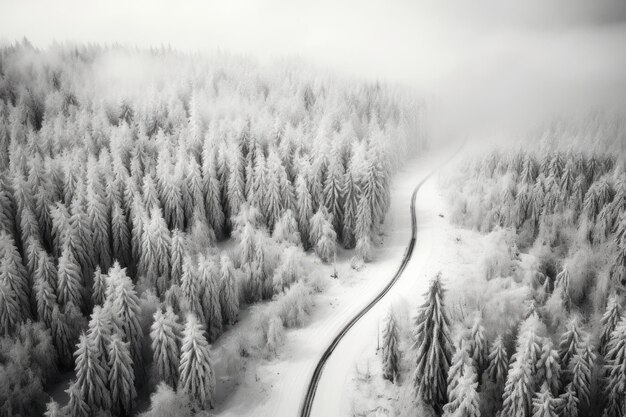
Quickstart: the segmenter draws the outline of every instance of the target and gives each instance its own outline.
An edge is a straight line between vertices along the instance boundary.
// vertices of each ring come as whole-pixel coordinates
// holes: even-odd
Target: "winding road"
[[[425,176],[421,180],[414,188],[411,197],[410,211],[411,217],[411,237],[403,257],[399,266],[392,278],[384,288],[350,320],[343,326],[323,353],[316,365],[311,378],[304,398],[301,404],[299,416],[303,417],[311,417],[314,406],[319,384],[328,361],[339,344],[355,325],[375,306],[381,301],[397,282],[404,272],[412,257],[416,245],[418,228],[417,226],[416,203],[417,194],[425,183],[430,178],[441,168],[437,167]],[[444,165],[457,155],[463,144],[442,164]],[[323,403],[324,399],[321,398],[318,400]],[[324,413],[313,413],[316,414],[326,414]]]

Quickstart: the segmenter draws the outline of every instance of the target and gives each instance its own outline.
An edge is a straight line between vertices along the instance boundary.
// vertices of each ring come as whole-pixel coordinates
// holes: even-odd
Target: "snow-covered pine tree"
[[[440,412],[442,407],[447,401],[447,384],[446,380],[451,358],[451,344],[449,330],[450,323],[444,304],[444,291],[441,281],[441,276],[439,272],[433,280],[428,291],[425,295],[426,300],[420,309],[414,321],[415,330],[417,340],[413,347],[416,352],[416,368],[413,375],[413,384],[416,396],[420,398],[427,404]]]
[[[181,292],[189,309],[198,317],[204,318],[204,314],[201,302],[201,290],[202,290],[198,276],[198,272],[192,260],[189,256],[186,256],[183,261],[183,272],[181,278],[181,285],[180,283]]]
[[[329,158],[328,170],[323,185],[323,191],[324,204],[333,220],[333,227],[337,234],[341,234],[343,222],[343,209],[344,204],[342,196],[342,192],[344,188],[343,179],[344,181],[344,169],[340,153],[337,145],[331,147],[332,152]]]
[[[88,326],[87,338],[90,345],[93,349],[95,356],[94,360],[99,362],[99,366],[101,366],[108,375],[109,370],[109,359],[108,352],[111,342],[111,338],[115,331],[112,317],[108,306],[105,308],[99,306],[95,306],[92,313]]]
[[[578,350],[584,347],[582,341],[582,335],[579,326],[579,321],[577,317],[573,317],[567,325],[565,332],[561,335],[559,343],[559,350],[560,362],[563,369],[567,369],[572,358]]]
[[[31,316],[30,301],[30,292],[28,275],[20,254],[11,236],[5,233],[0,233],[0,282],[2,282],[10,289],[18,304],[18,308],[20,312],[17,317],[20,317],[20,321]]]
[[[81,313],[75,305],[69,304],[64,307],[63,313],[58,305],[54,306],[52,314],[52,324],[51,331],[56,350],[61,364],[65,367],[70,367],[73,363],[73,354],[75,345],[79,335],[79,329],[84,326],[84,320]]]
[[[169,253],[170,263],[170,283],[173,285],[180,285],[183,272],[183,265],[185,254],[185,234],[177,229],[174,229],[171,234]]]
[[[135,371],[142,370],[141,354],[143,333],[140,322],[140,308],[139,299],[135,290],[135,287],[131,280],[126,274],[126,270],[122,268],[115,262],[108,275],[109,279],[108,286],[109,293],[105,304],[110,304],[111,312],[115,324],[123,340],[129,342]]]
[[[76,384],[80,392],[80,396],[89,406],[93,410],[100,408],[106,410],[110,409],[111,403],[110,393],[107,387],[107,374],[105,370],[98,359],[98,354],[89,342],[88,337],[83,333],[77,346],[77,349],[74,354],[76,363],[75,370],[77,379]]]
[[[215,169],[215,161],[213,157],[211,160],[204,160],[202,168],[202,176],[205,200],[204,202],[206,214],[210,224],[214,231],[218,239],[223,238],[225,217],[220,199],[220,186]]]
[[[478,378],[480,381],[483,371],[488,367],[488,343],[486,339],[484,326],[483,328],[481,317],[477,317],[474,321],[471,330],[471,336],[468,342],[468,352],[470,356],[474,361]]]
[[[622,310],[617,296],[614,294],[609,297],[606,310],[601,320],[601,333],[599,349],[601,354],[604,354],[611,335],[620,319]]]
[[[480,402],[480,396],[478,390],[478,383],[476,379],[476,374],[472,366],[468,371],[468,372],[461,376],[457,383],[455,400],[450,402],[444,406],[444,416],[449,417],[481,417],[479,402]]]
[[[215,386],[215,377],[211,362],[210,351],[210,347],[204,336],[204,329],[193,314],[188,314],[183,333],[183,337],[181,349],[181,357],[179,369],[179,381],[178,388],[185,393],[202,408],[208,408],[213,406],[213,401]]]
[[[152,340],[153,364],[156,376],[158,380],[164,381],[170,386],[175,387],[178,383],[181,330],[181,326],[178,322],[178,318],[171,307],[168,306],[164,313],[159,308],[154,315],[154,321],[151,327],[150,335]]]
[[[169,259],[170,249],[170,233],[159,209],[154,209],[151,214],[148,224],[144,225],[143,230],[141,248],[140,270],[148,279],[152,283],[156,285],[159,294],[163,294],[169,286],[169,282],[162,282],[158,277],[169,277],[170,271],[170,263]]]
[[[552,394],[552,395],[557,396],[560,390],[561,384],[561,366],[559,361],[560,359],[558,351],[553,348],[552,340],[545,338],[543,343],[541,357],[538,367],[537,374],[535,380],[537,389],[545,383],[546,383]]]
[[[310,239],[310,221],[313,216],[313,209],[311,196],[305,176],[299,174],[296,179],[295,191],[296,193],[296,199],[297,217],[300,234],[304,248],[307,249],[313,245]]]
[[[570,366],[571,385],[574,390],[579,401],[578,405],[580,410],[586,410],[590,405],[590,400],[593,378],[593,373],[595,365],[596,355],[593,351],[588,340],[584,344],[571,359]]]
[[[106,275],[102,274],[99,266],[97,266],[94,272],[94,275],[92,289],[92,301],[95,307],[104,303],[106,296]]]
[[[282,200],[281,191],[278,173],[282,167],[278,156],[275,152],[271,152],[268,158],[268,169],[269,173],[266,185],[266,194],[263,199],[264,199],[265,217],[267,221],[267,226],[270,231],[274,231],[274,226],[281,216],[282,210]]]
[[[239,288],[237,282],[233,263],[229,256],[223,254],[220,259],[220,304],[222,311],[222,317],[224,324],[233,324],[238,320],[239,304]]]
[[[532,402],[533,406],[533,410],[532,417],[559,417],[558,410],[559,400],[554,398],[548,385],[544,384],[541,389],[541,391],[536,393],[534,397]]]
[[[354,248],[356,241],[355,234],[357,218],[357,210],[360,191],[358,184],[352,172],[351,166],[349,166],[344,177],[342,194],[343,208],[343,219],[342,238],[343,244],[346,249]]]
[[[50,255],[44,249],[40,249],[37,253],[36,265],[33,277],[34,282],[35,280],[40,279],[47,282],[53,290],[56,290],[57,282],[57,277],[58,273],[54,258]]]
[[[371,243],[372,213],[371,207],[370,209],[367,195],[362,192],[358,201],[355,232],[357,251],[357,256],[364,261],[370,261]]]
[[[605,407],[603,416],[608,417],[622,417],[624,398],[626,394],[626,318],[623,317],[619,322],[612,333],[606,348],[605,361],[605,371],[606,379],[604,396],[605,400]]]
[[[110,208],[107,202],[104,188],[101,182],[100,174],[98,171],[97,165],[94,160],[93,163],[88,164],[87,175],[87,214],[89,221],[89,225],[92,232],[91,238],[93,243],[94,265],[100,265],[104,271],[108,270],[112,262],[110,250],[110,245],[111,237],[110,233],[111,229],[111,224],[109,216],[110,212]]]
[[[81,187],[71,204],[70,228],[65,245],[70,247],[76,262],[80,265],[83,276],[90,276],[93,268],[95,264],[94,259],[92,234],[89,216],[84,208]]]
[[[239,150],[235,147],[232,147],[229,151],[229,163],[227,187],[226,186],[227,193],[228,215],[229,218],[237,215],[241,206],[245,201],[245,190],[244,169],[242,157]]]
[[[254,228],[250,222],[246,222],[240,237],[239,249],[240,257],[240,266],[251,265],[254,259],[254,254],[257,246],[256,241],[256,236]]]
[[[170,229],[178,228],[180,230],[184,230],[185,224],[185,220],[182,197],[180,184],[182,180],[179,175],[175,175],[175,173],[169,172],[162,177],[162,187],[160,191],[160,197],[161,205],[163,208],[163,216]]]
[[[68,397],[68,403],[64,406],[62,410],[64,416],[73,417],[91,417],[92,413],[91,408],[83,398],[83,394],[81,388],[77,383],[78,382],[71,381],[68,388],[65,392],[67,393]]]
[[[127,220],[124,211],[118,202],[114,202],[112,207],[111,218],[111,227],[112,251],[113,259],[118,261],[123,267],[128,267],[130,263],[131,247],[131,235]]]
[[[58,201],[50,209],[50,213],[52,222],[53,251],[56,257],[61,256],[61,251],[68,237],[70,229],[70,214],[65,205]]]
[[[502,415],[511,416],[529,416],[531,412],[532,400],[535,384],[535,375],[540,357],[540,349],[538,332],[542,325],[537,315],[533,314],[526,319],[520,326],[516,352],[513,356],[508,373],[503,395],[503,404]]]
[[[502,336],[498,336],[492,344],[488,359],[489,359],[489,364],[486,372],[489,380],[497,384],[503,388],[506,380],[508,367],[508,356]]]
[[[289,247],[283,252],[279,266],[274,270],[273,283],[274,291],[279,292],[283,291],[294,282],[303,274],[301,265],[302,253],[299,248]]]
[[[310,220],[309,239],[311,246],[316,247],[317,243],[321,237],[325,224],[330,223],[330,216],[326,209],[323,205],[319,207],[316,213],[312,216]]]
[[[383,377],[393,383],[396,383],[399,375],[400,359],[398,332],[395,315],[390,308],[386,318],[382,336],[382,347]]]
[[[135,385],[135,376],[133,368],[133,361],[130,354],[129,347],[129,343],[122,340],[118,334],[113,334],[108,349],[108,366],[109,370],[108,377],[108,385],[110,390],[111,404],[111,410],[118,415],[130,415],[133,409],[136,396]]]
[[[579,401],[577,397],[574,389],[570,383],[566,388],[564,393],[559,396],[560,403],[559,408],[559,415],[565,417],[578,417],[579,413]]]
[[[561,288],[561,294],[563,306],[565,307],[566,311],[570,311],[571,306],[570,283],[570,275],[568,271],[567,267],[564,267],[561,272],[557,276],[555,282],[555,288]]]
[[[201,176],[199,164],[194,157],[189,159],[187,169],[185,180],[191,200],[191,210],[187,209],[186,217],[188,219],[192,217],[195,210],[197,210],[204,220],[207,220],[207,216],[205,204],[204,187],[203,181]]]
[[[52,314],[57,303],[56,300],[56,294],[48,282],[40,277],[37,277],[35,281],[34,286],[37,308],[37,316],[48,328],[52,328]],[[4,302],[8,302],[9,308],[13,306],[12,302],[14,299],[4,300],[5,295],[1,294],[0,295]],[[3,313],[0,313],[0,323],[3,323]],[[5,328],[1,324],[0,328]],[[3,291],[0,287],[0,293]]]
[[[18,325],[24,319],[21,314],[19,302],[15,293],[8,284],[4,280],[0,279],[0,335],[7,335],[12,334],[14,330]]]
[[[287,209],[276,224],[272,235],[273,239],[279,243],[285,243],[289,245],[300,246],[302,245],[297,223],[292,211]]]
[[[321,235],[317,242],[315,246],[315,251],[322,261],[326,263],[330,263],[333,260],[336,253],[336,243],[337,237],[335,232],[330,222],[326,221],[323,225]]]
[[[58,266],[57,295],[59,304],[64,305],[71,303],[80,309],[84,309],[84,302],[83,298],[84,292],[84,284],[81,269],[74,255],[74,253],[69,245],[65,245],[60,258]]]
[[[221,307],[220,303],[218,278],[215,264],[210,260],[205,258],[201,258],[198,267],[198,276],[201,289],[201,303],[207,330],[208,340],[210,343],[215,341],[221,334],[223,330],[222,325]]]
[[[448,405],[444,409],[447,414],[451,414],[455,409],[455,405],[460,398],[458,397],[456,389],[460,380],[465,376],[471,373],[475,374],[473,377],[476,381],[476,376],[475,363],[469,353],[470,345],[471,344],[461,338],[457,349],[452,357],[450,366],[447,377],[447,391]]]

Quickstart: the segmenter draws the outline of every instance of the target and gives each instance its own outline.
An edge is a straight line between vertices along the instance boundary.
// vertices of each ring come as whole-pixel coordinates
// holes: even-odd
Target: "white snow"
[[[357,272],[349,268],[349,254],[345,253],[338,259],[339,280],[332,280],[327,290],[315,297],[315,308],[308,324],[301,328],[287,331],[285,343],[277,359],[269,360],[249,361],[243,376],[239,382],[230,386],[227,392],[222,392],[214,413],[221,416],[297,416],[313,371],[324,350],[343,326],[389,282],[399,265],[410,239],[410,200],[413,189],[428,173],[439,166],[450,153],[450,148],[410,161],[401,172],[397,173],[393,181],[391,206],[384,227],[383,244],[375,250],[373,261]],[[436,192],[436,175],[424,185],[417,198],[418,236],[413,258],[399,281],[383,300],[358,322],[340,343],[328,362],[319,385],[312,414],[324,417],[350,415],[350,378],[355,366],[355,358],[374,343],[375,350],[377,326],[390,302],[400,295],[414,294],[421,296],[427,286],[435,253],[441,248],[437,246],[437,230],[446,222],[439,215],[442,204]]]

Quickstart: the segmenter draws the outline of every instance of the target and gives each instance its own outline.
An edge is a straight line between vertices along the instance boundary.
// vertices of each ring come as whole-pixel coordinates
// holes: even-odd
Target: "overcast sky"
[[[464,1],[384,0],[362,1],[292,0],[223,1],[177,0],[115,0],[99,1],[77,0],[0,0],[0,39],[9,42],[26,36],[34,45],[44,47],[55,41],[122,43],[141,46],[168,45],[188,51],[221,49],[252,55],[262,59],[294,54],[342,72],[368,78],[389,80],[410,84],[439,101],[462,121],[464,112],[470,119],[477,119],[467,108],[491,117],[500,110],[504,119],[511,113],[508,106],[514,106],[517,113],[532,113],[544,108],[557,109],[580,104],[614,107],[622,106],[626,93],[626,0],[480,0]]]

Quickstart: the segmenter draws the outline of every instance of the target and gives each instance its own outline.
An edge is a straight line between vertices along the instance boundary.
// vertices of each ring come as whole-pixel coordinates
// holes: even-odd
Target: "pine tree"
[[[20,321],[31,316],[30,305],[30,292],[28,275],[20,254],[11,236],[4,233],[0,233],[0,282],[2,282],[10,289],[18,304]]]
[[[416,395],[436,410],[440,410],[447,400],[446,390],[447,384],[446,380],[451,358],[451,345],[449,331],[450,323],[443,302],[444,292],[440,272],[431,283],[429,291],[425,296],[426,300],[414,321],[417,340],[414,346],[416,353],[417,365],[413,375],[413,383]]]
[[[57,269],[54,258],[50,255],[43,249],[40,249],[37,253],[36,265],[34,273],[33,278],[35,282],[39,279],[48,283],[51,288],[56,291],[58,270]]]
[[[561,289],[561,293],[562,301],[566,311],[569,311],[571,307],[570,284],[570,276],[567,267],[564,267],[562,271],[557,275],[555,282],[555,287]]]
[[[172,285],[180,285],[183,272],[183,263],[185,255],[185,234],[177,229],[172,231],[170,243],[170,249],[169,253],[170,263],[170,281]]]
[[[227,193],[228,213],[229,217],[237,215],[241,206],[245,201],[245,184],[243,174],[243,167],[241,155],[237,149],[231,149],[232,156],[229,159],[230,166],[227,185]]]
[[[52,328],[52,316],[55,306],[57,305],[56,300],[56,294],[48,282],[40,277],[38,277],[35,282],[34,287],[37,306],[37,312],[39,320],[46,324],[47,327]],[[9,304],[12,300],[8,300]]]
[[[320,207],[317,212],[311,217],[310,222],[309,239],[311,246],[315,247],[322,236],[325,225],[330,223],[329,218],[330,217],[324,205]]]
[[[116,260],[124,267],[128,267],[130,263],[131,247],[131,235],[128,223],[124,212],[119,203],[115,201],[112,206],[111,219],[112,256],[114,260]]]
[[[73,357],[74,347],[77,341],[79,334],[79,329],[84,327],[82,314],[74,304],[69,304],[64,307],[63,313],[58,305],[54,306],[52,314],[52,323],[51,330],[55,347],[61,363],[64,367],[70,367],[73,363]]]
[[[613,295],[609,297],[606,310],[601,320],[601,334],[599,350],[603,354],[604,354],[611,335],[620,319],[622,309],[617,297],[614,293]]]
[[[559,353],[561,366],[566,370],[569,365],[571,359],[579,349],[583,348],[582,337],[579,328],[578,318],[573,318],[568,324],[565,331],[561,336],[559,344]]]
[[[179,361],[181,330],[178,318],[171,307],[169,305],[164,314],[159,308],[154,315],[154,321],[151,327],[150,335],[152,340],[153,362],[158,380],[164,381],[172,387],[176,387],[178,381],[179,371]]]
[[[445,416],[458,417],[479,417],[481,416],[479,405],[480,398],[478,390],[478,383],[476,380],[476,374],[472,366],[469,371],[460,378],[457,383],[455,400],[449,403],[444,406]]]
[[[489,380],[503,387],[507,377],[508,361],[508,356],[502,337],[498,336],[493,343],[489,355],[489,365],[486,371]]]
[[[444,410],[448,414],[452,413],[455,409],[455,405],[460,398],[458,397],[457,388],[459,381],[465,376],[469,374],[473,374],[473,379],[476,380],[476,376],[475,363],[469,353],[470,346],[466,341],[461,340],[457,349],[452,357],[450,366],[447,377],[447,391],[448,405],[444,406]]]
[[[552,342],[548,339],[546,339],[543,344],[540,362],[539,363],[539,367],[536,378],[536,386],[546,383],[552,394],[556,396],[560,390],[560,384],[561,370],[559,354],[557,350],[553,348]]]
[[[511,416],[528,416],[531,411],[533,394],[535,386],[534,378],[540,357],[540,352],[539,339],[537,335],[538,330],[541,324],[537,316],[533,314],[521,324],[519,334],[516,353],[513,355],[506,382],[503,395],[503,404],[502,415]]]
[[[134,384],[135,380],[132,361],[129,349],[129,343],[122,341],[119,335],[115,334],[111,338],[108,353],[109,360],[108,365],[109,370],[108,379],[108,385],[110,389],[111,403],[111,408],[113,412],[119,415],[131,415],[136,395]]]
[[[91,315],[91,318],[88,325],[88,331],[87,335],[89,344],[93,349],[96,356],[95,359],[107,374],[109,371],[109,367],[108,363],[109,359],[108,352],[114,330],[114,325],[108,305],[105,309],[99,306],[95,306]]]
[[[84,309],[84,302],[83,298],[84,290],[84,286],[81,269],[69,245],[66,245],[59,260],[58,269],[58,281],[57,296],[59,304],[64,305],[71,303],[80,309]]]
[[[96,352],[89,342],[87,336],[83,333],[80,337],[80,341],[74,354],[76,361],[75,370],[77,379],[76,384],[80,392],[80,396],[89,406],[92,409],[102,408],[106,410],[110,408],[111,404],[110,394],[107,388],[107,375],[105,370],[100,363]]]
[[[162,184],[160,195],[161,205],[163,208],[163,216],[170,229],[178,228],[179,230],[183,230],[185,226],[185,221],[180,182],[182,181],[180,177],[169,172],[164,176],[162,178]]]
[[[570,365],[571,384],[579,401],[579,406],[581,410],[583,410],[590,405],[590,400],[592,381],[592,375],[595,364],[596,356],[593,352],[588,342],[587,342],[585,347],[580,348],[572,358]]]
[[[141,250],[142,257],[140,261],[140,270],[152,283],[157,285],[158,294],[163,294],[169,286],[167,282],[162,282],[158,278],[164,276],[168,277],[170,272],[170,263],[169,259],[170,247],[170,234],[164,219],[161,215],[160,210],[153,210],[148,224],[144,225],[142,237]]]
[[[102,305],[104,303],[106,295],[106,275],[102,274],[99,265],[94,272],[93,284],[92,289],[92,299],[94,306]]]
[[[21,316],[18,300],[13,290],[2,280],[0,280],[0,335],[8,335],[12,333],[17,326],[23,319]]]
[[[480,318],[476,318],[471,329],[471,338],[469,342],[468,351],[470,356],[474,361],[479,381],[481,378],[482,372],[487,368],[488,362],[487,341],[485,335],[485,331]]]
[[[69,247],[73,254],[75,261],[80,267],[83,276],[87,276],[91,275],[94,264],[93,243],[92,234],[89,217],[83,206],[82,197],[78,196],[72,202],[71,207],[70,228],[65,245]]]
[[[547,384],[544,384],[542,387],[540,392],[536,393],[533,399],[533,417],[559,417],[557,410],[558,410],[558,406],[559,400],[554,398]]]
[[[220,305],[222,309],[222,317],[225,324],[229,324],[231,325],[237,322],[239,310],[239,291],[236,279],[234,267],[231,259],[226,255],[222,255],[220,262]]]
[[[559,411],[559,415],[563,417],[578,417],[579,401],[577,397],[574,389],[570,383],[566,388],[564,393],[559,396],[560,403]]]
[[[108,287],[109,293],[105,302],[110,304],[111,312],[118,331],[123,340],[130,343],[131,351],[131,355],[136,371],[141,370],[141,349],[143,333],[140,322],[140,308],[139,299],[136,293],[134,284],[126,274],[126,271],[116,262],[110,270],[108,277],[109,278]]]
[[[92,232],[91,238],[93,243],[93,251],[95,264],[100,265],[106,272],[111,264],[110,242],[111,238],[110,232],[111,226],[109,215],[109,208],[106,202],[104,191],[95,164],[90,164],[87,173],[87,214],[89,221],[89,225]]]
[[[300,234],[304,248],[307,249],[313,244],[310,239],[309,233],[310,229],[310,220],[313,216],[313,209],[311,195],[309,191],[307,182],[303,175],[297,175],[295,188],[296,196],[297,217]]]
[[[219,293],[219,283],[217,280],[217,275],[214,263],[207,259],[201,259],[199,263],[199,281],[202,288],[202,294],[201,301],[209,342],[214,342],[222,334],[222,321],[220,300]]]
[[[204,330],[202,326],[193,314],[188,314],[184,330],[181,351],[181,359],[179,369],[179,389],[189,395],[190,398],[202,408],[208,408],[213,406],[213,399],[215,387],[215,377],[211,362],[210,351],[210,347],[203,334]]]
[[[190,311],[198,317],[204,318],[204,314],[201,302],[201,285],[198,276],[198,272],[190,257],[185,257],[183,264],[183,270],[180,287],[182,295]]]
[[[345,248],[349,249],[353,248],[356,243],[355,232],[356,228],[357,216],[358,199],[360,192],[358,185],[350,168],[346,172],[342,191],[343,209],[343,225],[342,234],[343,244]]]
[[[215,232],[217,237],[220,238],[223,236],[224,223],[225,219],[220,199],[220,185],[216,175],[214,161],[206,161],[205,159],[203,166],[203,177],[205,201],[205,210],[210,224]]]
[[[302,243],[298,229],[298,225],[293,215],[292,211],[288,208],[283,214],[275,226],[272,236],[275,241],[279,243],[285,243],[296,246],[301,246]]]
[[[323,262],[328,263],[332,261],[336,253],[336,234],[331,225],[330,222],[326,222],[323,226],[321,235],[315,246],[315,252],[320,258]]]
[[[69,399],[65,407],[63,407],[63,414],[69,417],[90,417],[92,414],[91,408],[84,399],[81,387],[77,383],[72,381],[69,386],[69,388],[65,391],[68,395]]]
[[[343,208],[344,204],[342,196],[342,192],[344,188],[343,180],[344,174],[344,170],[340,155],[338,153],[337,146],[333,146],[333,155],[330,156],[330,161],[327,174],[325,178],[323,189],[324,203],[333,220],[333,226],[336,233],[341,233],[343,221]]]
[[[400,358],[398,333],[395,316],[390,308],[388,313],[383,331],[383,343],[382,347],[383,351],[382,359],[383,363],[383,377],[393,383],[397,382],[399,375]]]
[[[242,266],[251,264],[254,258],[254,254],[256,247],[256,239],[255,232],[251,223],[247,222],[245,225],[241,234],[239,246],[240,258],[240,265]]]
[[[280,182],[278,175],[278,171],[282,168],[280,164],[280,160],[275,152],[271,152],[268,161],[268,169],[270,173],[267,180],[266,189],[267,193],[264,197],[265,216],[267,221],[268,228],[270,231],[274,231],[274,226],[281,216],[282,210],[282,200]]]

